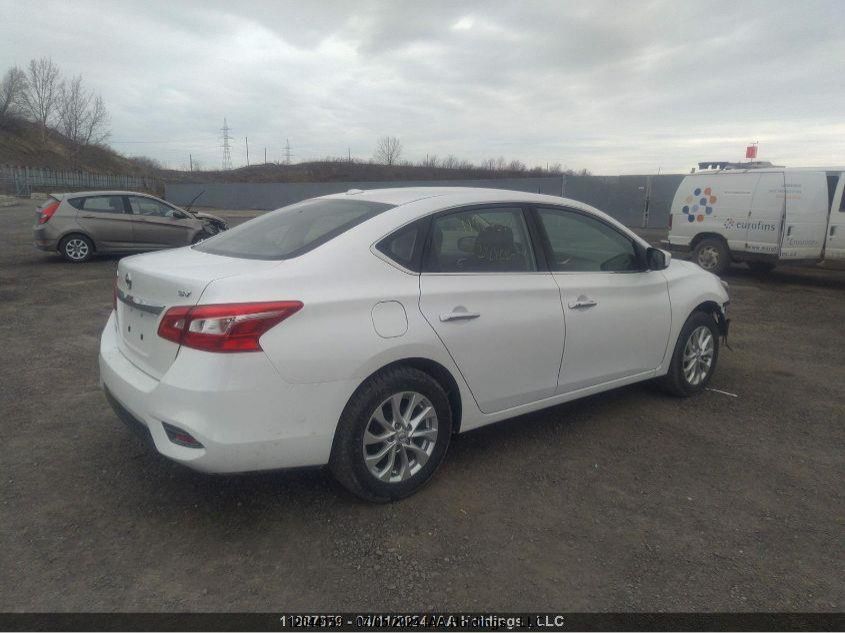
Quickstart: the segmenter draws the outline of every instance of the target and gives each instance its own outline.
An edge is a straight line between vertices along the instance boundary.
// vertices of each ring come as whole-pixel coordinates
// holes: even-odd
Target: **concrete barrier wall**
[[[303,183],[223,183],[167,184],[165,188],[165,199],[183,207],[202,192],[194,204],[198,206],[225,209],[250,209],[271,210],[309,198],[356,189],[368,189],[423,186],[458,186],[506,189],[567,197],[590,204],[606,212],[628,226],[637,227],[643,226],[647,192],[650,192],[649,201],[648,227],[666,227],[671,201],[683,175],[661,175],[657,176],[565,176],[471,180]]]

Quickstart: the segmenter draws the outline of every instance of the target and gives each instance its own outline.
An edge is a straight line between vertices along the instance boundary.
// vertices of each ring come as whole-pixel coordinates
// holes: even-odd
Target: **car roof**
[[[436,205],[446,207],[455,204],[491,203],[502,202],[549,204],[572,206],[583,209],[596,210],[591,206],[577,201],[557,196],[514,190],[474,187],[398,187],[368,190],[352,189],[345,193],[331,194],[323,197],[329,199],[347,199],[351,198],[399,206],[422,200],[436,198]]]
[[[50,194],[61,199],[72,197],[108,196],[129,195],[135,195],[154,198],[157,198],[150,194],[141,192],[120,190],[96,190],[92,191],[84,191],[70,192],[58,194]]]

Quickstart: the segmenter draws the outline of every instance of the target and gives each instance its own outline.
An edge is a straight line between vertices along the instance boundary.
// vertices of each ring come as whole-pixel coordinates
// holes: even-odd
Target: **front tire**
[[[717,323],[712,315],[698,310],[688,318],[682,329],[677,341],[667,375],[660,379],[661,385],[670,393],[679,397],[689,397],[705,389],[715,371],[719,350],[719,335]]]
[[[725,242],[723,240],[715,238],[704,238],[696,246],[693,253],[693,261],[703,269],[716,275],[720,275],[726,271],[730,264],[730,253]]]
[[[446,454],[452,431],[451,409],[445,391],[431,376],[417,369],[400,366],[376,374],[360,386],[344,409],[336,433],[329,464],[329,468],[341,485],[360,498],[379,503],[397,500],[413,494],[429,481]]]
[[[63,257],[68,261],[72,263],[79,263],[87,261],[93,257],[94,251],[94,247],[93,243],[90,239],[83,235],[76,234],[65,237],[60,243],[59,250]]]

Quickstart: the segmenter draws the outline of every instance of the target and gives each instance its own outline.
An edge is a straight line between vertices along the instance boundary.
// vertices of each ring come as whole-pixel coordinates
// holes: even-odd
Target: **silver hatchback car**
[[[123,191],[93,191],[52,195],[37,211],[33,230],[35,247],[45,251],[58,252],[71,262],[85,262],[96,253],[123,253],[146,251],[183,246],[198,242],[228,228],[228,224],[220,217],[178,208],[158,198],[146,194]]]

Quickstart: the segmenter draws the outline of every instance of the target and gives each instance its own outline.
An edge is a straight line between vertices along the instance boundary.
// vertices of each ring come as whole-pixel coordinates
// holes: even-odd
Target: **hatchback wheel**
[[[367,381],[356,391],[344,411],[338,426],[329,467],[340,483],[354,494],[369,501],[385,502],[402,498],[414,493],[430,479],[446,453],[451,434],[451,412],[446,394],[440,385],[426,373],[410,367],[398,367],[378,374]]]
[[[66,260],[75,263],[83,262],[88,260],[93,256],[94,248],[93,244],[90,239],[82,235],[72,235],[63,239],[60,245],[60,251]]]
[[[704,312],[696,312],[689,317],[682,330],[675,348],[668,373],[662,380],[662,384],[671,394],[684,397],[692,395],[704,389],[715,370],[719,352],[718,327],[712,315]]]

